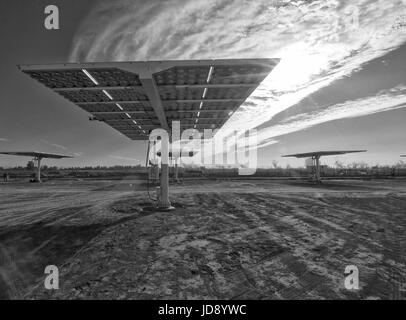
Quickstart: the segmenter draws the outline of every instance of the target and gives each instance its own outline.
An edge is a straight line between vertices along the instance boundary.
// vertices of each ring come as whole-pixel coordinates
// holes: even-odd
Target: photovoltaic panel
[[[81,88],[103,86],[140,86],[141,84],[138,75],[115,68],[92,68],[88,70],[98,82],[98,85],[92,82],[80,68],[64,69],[57,69],[53,70],[43,70],[33,71],[27,70],[25,72],[38,81],[51,88]]]
[[[210,65],[204,66],[188,66],[184,67],[180,66],[170,68],[154,74],[154,78],[158,86],[167,85],[190,85],[203,84],[207,83],[207,76],[210,70]]]
[[[80,104],[79,102],[78,106],[90,113],[104,112],[106,113],[111,112],[109,113],[120,112],[154,112],[153,108],[150,105],[148,101],[146,101],[142,103],[119,103],[122,109],[123,110],[119,109],[115,103],[101,104]]]
[[[290,157],[303,158],[318,157],[325,156],[340,155],[352,153],[359,153],[366,152],[366,150],[352,150],[348,151],[320,151],[304,153],[295,154],[287,155],[282,156],[285,157]]]
[[[92,115],[92,119],[103,121],[111,127],[133,140],[147,139],[150,131],[156,128],[168,129],[173,121],[181,121],[181,129],[219,129],[250,95],[278,63],[279,59],[224,59],[220,60],[197,60],[133,62],[89,63],[75,63],[55,65],[31,65],[19,66],[22,71],[75,104]]]
[[[21,156],[35,157],[48,158],[56,159],[69,158],[73,158],[72,156],[68,155],[55,154],[51,153],[46,153],[34,151],[24,151],[20,152],[18,151],[0,151],[0,154],[10,155]]]

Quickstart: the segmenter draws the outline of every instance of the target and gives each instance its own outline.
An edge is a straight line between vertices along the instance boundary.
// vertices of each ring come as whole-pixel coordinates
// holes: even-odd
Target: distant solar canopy
[[[181,129],[219,129],[251,94],[278,63],[280,59],[226,59],[224,60],[197,60],[173,61],[90,63],[76,63],[49,65],[24,65],[18,66],[22,71],[91,114],[93,119],[103,121],[129,138],[135,140],[148,140],[149,131],[158,128],[169,129],[169,125],[174,121],[180,121]]]
[[[318,182],[322,181],[321,180],[320,169],[320,159],[322,156],[326,156],[341,155],[352,153],[357,153],[366,152],[366,150],[352,150],[348,151],[320,151],[304,153],[292,154],[283,156],[281,157],[286,157],[307,158],[311,158],[313,163],[314,163],[316,169],[314,173],[314,180]]]
[[[0,151],[0,154],[10,155],[19,156],[23,156],[39,158],[47,158],[56,159],[69,158],[73,158],[72,156],[66,155],[56,154],[50,153],[46,153],[34,151],[21,151],[23,152],[15,151]]]
[[[318,157],[325,156],[340,155],[352,153],[357,153],[366,152],[366,150],[353,150],[349,151],[321,151],[305,153],[294,154],[290,155],[285,155],[281,157],[290,157],[303,158]]]
[[[36,182],[41,182],[41,160],[44,158],[58,159],[67,158],[74,158],[72,157],[73,156],[50,153],[46,153],[34,151],[0,151],[0,154],[11,155],[15,156],[19,156],[34,157],[37,162]]]
[[[190,151],[186,153],[184,152],[183,152],[180,154],[184,157],[190,156],[188,157],[193,157],[195,153],[192,151]],[[171,151],[169,153],[169,158],[176,158],[175,155],[174,157]],[[161,152],[159,151],[156,153],[158,157],[161,157]]]

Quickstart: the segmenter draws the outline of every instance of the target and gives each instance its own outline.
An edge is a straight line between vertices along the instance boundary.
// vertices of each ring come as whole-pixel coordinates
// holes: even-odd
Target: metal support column
[[[40,183],[41,183],[41,157],[37,157],[37,168],[36,181]]]
[[[159,200],[158,206],[160,210],[172,210],[175,208],[171,206],[169,199],[169,136],[163,137],[161,137],[161,175],[161,179],[160,188],[161,196]]]
[[[315,158],[316,166],[316,171],[315,178],[316,182],[321,182],[320,173],[320,156],[316,156]]]
[[[178,182],[179,182],[178,171],[178,162],[176,157],[175,160],[175,181]]]
[[[160,181],[160,173],[159,166],[157,163],[154,167],[154,179],[156,183]]]

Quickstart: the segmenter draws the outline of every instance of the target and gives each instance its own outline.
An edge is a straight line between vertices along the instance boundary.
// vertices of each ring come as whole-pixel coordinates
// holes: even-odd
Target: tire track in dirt
[[[80,237],[80,227],[84,224],[94,229],[94,221],[102,222],[99,232],[88,241],[82,240],[68,257],[61,258],[63,273],[70,283],[58,297],[106,298],[110,297],[147,298],[233,298],[237,299],[264,298],[366,298],[370,296],[387,297],[395,294],[384,282],[392,278],[389,260],[391,251],[398,264],[392,268],[398,271],[406,265],[394,256],[402,253],[402,247],[394,242],[394,234],[401,242],[404,226],[385,232],[358,234],[382,222],[385,230],[405,220],[399,215],[404,202],[396,209],[396,200],[392,199],[388,202],[378,200],[378,209],[386,212],[380,216],[366,202],[348,207],[342,206],[334,198],[340,199],[347,187],[327,192],[321,187],[313,188],[295,187],[295,192],[289,187],[282,192],[272,189],[276,185],[273,181],[268,191],[266,182],[245,184],[224,182],[205,185],[200,181],[199,189],[191,191],[190,184],[175,187],[171,198],[178,208],[172,213],[155,213],[128,215],[121,220],[110,216],[120,214],[105,207],[117,196],[97,201],[112,192],[102,187],[91,197],[92,192],[83,192],[79,197],[91,196],[90,207],[78,209],[74,212],[54,213],[55,221],[42,227],[74,227],[63,231]],[[361,266],[361,282],[364,288],[360,295],[351,295],[343,290],[344,267],[354,261]],[[127,208],[131,211],[146,199],[140,191],[130,200],[122,199],[124,207],[127,201],[131,201]],[[47,254],[50,242],[48,238],[41,241],[31,249],[34,254]],[[25,297],[52,297],[35,291],[26,293]],[[368,191],[357,193],[362,198],[372,194]],[[360,226],[350,229],[355,219]],[[377,255],[387,252],[387,256],[377,259]],[[53,208],[57,208],[57,201],[51,200]],[[79,198],[74,204],[85,204]],[[374,193],[372,202],[380,198]],[[63,205],[61,209],[69,208],[68,202]],[[46,212],[48,220],[52,217],[51,212]],[[61,243],[61,248],[56,251],[66,250]]]
[[[255,221],[259,230],[265,230],[268,236],[279,245],[285,247],[284,253],[279,256],[270,257],[274,261],[280,261],[284,264],[280,269],[290,270],[290,276],[294,275],[296,286],[285,286],[277,285],[277,279],[273,280],[278,288],[276,291],[280,296],[300,297],[303,288],[312,289],[320,286],[320,283],[327,283],[327,278],[314,273],[311,266],[303,262],[308,260],[314,249],[318,247],[327,245],[331,240],[326,236],[324,241],[319,239],[321,230],[317,228],[315,230],[313,225],[305,224],[299,220],[286,220],[286,217],[290,216],[292,210],[289,209],[289,203],[285,203],[277,210],[275,210],[275,203],[272,198],[263,194],[257,194],[256,196],[248,195],[238,194],[238,198],[240,202],[244,200],[246,202],[245,207],[251,208],[249,216]],[[304,274],[308,274],[315,279],[319,279],[317,283],[303,283]],[[312,232],[302,230],[304,226]],[[314,243],[315,245],[309,247],[309,243]],[[309,234],[317,235],[309,238]],[[297,268],[300,264],[304,264],[301,268]],[[280,215],[281,210],[283,206],[283,214]],[[296,248],[302,248],[298,253]],[[305,243],[301,240],[308,238]],[[296,266],[292,268],[292,263]],[[285,245],[289,242],[289,246]],[[263,200],[266,196],[266,201]]]

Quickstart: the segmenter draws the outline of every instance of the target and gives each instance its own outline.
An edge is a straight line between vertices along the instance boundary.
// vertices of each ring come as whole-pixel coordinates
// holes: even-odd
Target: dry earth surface
[[[24,183],[0,184],[0,299],[233,299],[406,299],[406,277],[406,180],[352,181],[327,181],[320,185],[297,181],[239,180],[190,180],[171,186],[171,199],[176,209],[170,213],[144,209],[150,205],[145,186],[135,176],[121,181],[49,181],[40,185]],[[44,290],[44,270],[46,265],[57,265],[60,272],[60,289],[55,291]],[[360,275],[360,290],[354,292],[344,289],[344,270],[347,265],[357,265]]]

